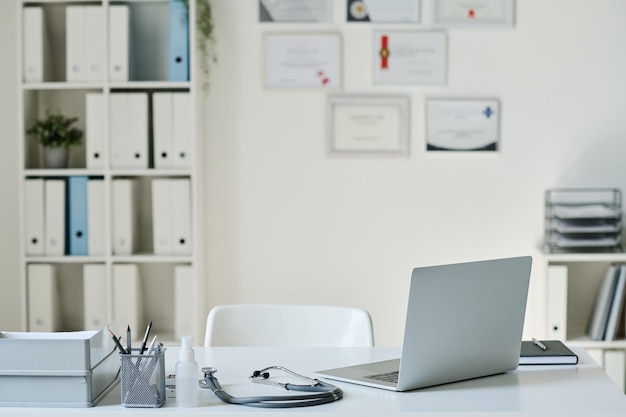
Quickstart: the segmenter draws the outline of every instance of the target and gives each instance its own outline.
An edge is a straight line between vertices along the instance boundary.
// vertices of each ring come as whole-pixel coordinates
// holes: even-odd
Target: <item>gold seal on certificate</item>
[[[381,32],[374,33],[373,46],[373,83],[379,85],[441,85],[446,83],[447,56],[446,49],[446,33],[436,31],[403,31]]]
[[[463,99],[454,100],[446,99],[431,99],[426,101],[426,135],[427,151],[496,151],[499,137],[499,120],[500,106],[498,100],[485,100]]]

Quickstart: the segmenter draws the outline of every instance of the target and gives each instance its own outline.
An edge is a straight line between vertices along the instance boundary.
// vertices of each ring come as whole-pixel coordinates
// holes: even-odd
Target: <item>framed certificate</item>
[[[373,39],[373,83],[377,85],[445,85],[447,78],[447,44],[446,33],[442,31],[391,31],[387,32],[375,32]]]
[[[331,22],[331,0],[259,0],[259,22]]]
[[[338,94],[329,96],[327,107],[327,148],[329,156],[354,155],[372,155],[409,156],[409,120],[410,102],[408,96],[394,95],[360,95]]]
[[[428,151],[498,151],[499,133],[500,105],[498,100],[492,99],[479,100],[469,99],[428,99],[426,103],[426,147]]]
[[[347,0],[347,22],[395,23],[415,23],[419,22],[421,17],[420,10],[421,0]]]
[[[270,88],[339,88],[341,84],[341,39],[339,34],[270,34],[265,36],[265,87]]]
[[[453,27],[453,26],[500,27],[511,27],[514,25],[515,5],[515,0],[433,0],[433,22],[435,25]]]

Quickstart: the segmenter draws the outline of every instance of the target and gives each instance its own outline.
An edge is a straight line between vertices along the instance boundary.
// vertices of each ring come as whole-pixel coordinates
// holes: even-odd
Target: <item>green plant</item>
[[[216,40],[214,30],[215,29],[212,11],[212,6],[210,0],[196,0],[196,19],[197,41],[198,47],[201,55],[200,63],[202,71],[204,75],[203,88],[206,91],[209,85],[209,76],[211,64],[217,64]],[[189,0],[183,0],[188,7]]]
[[[63,147],[67,149],[80,144],[83,134],[82,130],[71,126],[78,121],[78,117],[66,117],[59,111],[53,113],[48,110],[45,117],[41,119],[36,119],[26,133],[46,147]]]

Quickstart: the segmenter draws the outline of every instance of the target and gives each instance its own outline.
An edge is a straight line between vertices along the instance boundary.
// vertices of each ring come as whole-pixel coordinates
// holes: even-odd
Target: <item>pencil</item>
[[[128,354],[120,343],[116,335],[109,329],[108,329],[111,336],[119,351],[123,354]]]

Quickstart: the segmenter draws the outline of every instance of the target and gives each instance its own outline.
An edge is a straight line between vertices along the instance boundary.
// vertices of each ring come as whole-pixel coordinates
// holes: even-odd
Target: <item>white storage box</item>
[[[82,407],[92,407],[113,388],[119,380],[120,358],[112,340],[106,330],[96,331],[36,333],[28,332],[0,332],[0,406]]]

